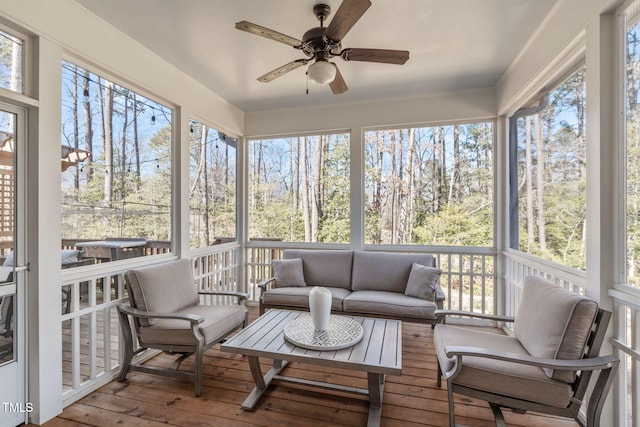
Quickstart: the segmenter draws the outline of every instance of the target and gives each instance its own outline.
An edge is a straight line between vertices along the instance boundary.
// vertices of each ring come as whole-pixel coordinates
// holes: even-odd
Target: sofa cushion
[[[351,273],[353,254],[352,250],[303,250],[289,249],[284,251],[283,258],[286,259],[301,258],[303,263],[304,279],[308,286],[315,286],[334,287],[347,289],[351,289]]]
[[[441,270],[436,268],[423,265],[417,263],[413,263],[405,291],[405,295],[418,298],[434,300],[435,292],[439,285],[440,280]]]
[[[481,384],[483,390],[494,393],[549,405],[560,408],[568,406],[572,394],[571,385],[564,382],[551,379],[545,374],[543,370],[537,367],[485,358],[464,356],[462,360],[463,364],[462,370],[453,382],[460,385],[476,389]],[[528,354],[526,350],[515,337],[444,324],[437,324],[434,331],[434,340],[438,361],[444,373],[453,367],[454,358],[447,358],[445,352],[447,346],[463,346],[476,347],[498,351],[524,355]]]
[[[198,304],[199,299],[195,284],[191,263],[187,258],[158,265],[154,265],[130,270],[126,273],[127,286],[133,297],[133,305],[140,310],[153,312],[174,313],[186,307]],[[140,325],[145,326],[156,323],[158,320],[140,318]]]
[[[244,321],[247,310],[244,305],[196,305],[177,311],[181,314],[191,314],[198,315],[204,318],[204,322],[198,325],[199,331],[204,337],[204,345],[217,341],[238,325]],[[184,329],[191,329],[190,321],[175,319],[160,319],[150,326],[140,328],[140,339],[145,344],[195,345],[197,341],[193,335],[184,333]]]
[[[304,279],[302,259],[298,258],[293,259],[279,260],[272,261],[272,267],[274,272],[275,282],[275,287],[307,286]]]
[[[278,306],[302,308],[308,309],[309,305],[309,294],[313,287],[307,286],[303,287],[273,288],[263,294],[263,304],[270,306]],[[343,288],[325,287],[332,293],[332,300],[331,309],[334,311],[343,311],[343,300],[351,292]]]
[[[529,353],[535,357],[562,359],[578,359],[582,358],[590,331],[598,309],[597,303],[589,298],[577,294],[554,284],[539,276],[527,276],[525,280],[520,303],[516,316],[514,326],[515,335]],[[571,383],[575,380],[575,371],[546,370],[547,375],[551,378]]]
[[[415,254],[361,251],[354,251],[353,262],[352,290],[356,291],[371,290],[405,293],[407,283],[413,263],[429,266],[433,266],[433,257],[429,254]]]
[[[430,301],[407,296],[403,293],[380,291],[354,291],[344,298],[343,305],[344,311],[349,314],[369,314],[387,316],[393,318],[397,317],[425,319],[435,319],[434,312],[436,309],[436,304]]]

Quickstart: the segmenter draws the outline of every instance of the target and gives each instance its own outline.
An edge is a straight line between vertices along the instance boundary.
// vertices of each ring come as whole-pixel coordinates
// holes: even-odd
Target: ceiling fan
[[[341,42],[343,38],[371,5],[371,0],[343,0],[334,17],[326,28],[324,22],[331,12],[330,6],[323,4],[316,4],[313,8],[313,13],[320,22],[320,27],[314,27],[303,34],[302,41],[289,36],[247,21],[242,21],[235,24],[235,28],[286,44],[302,51],[308,57],[290,62],[267,73],[257,79],[261,82],[269,82],[291,71],[312,62],[307,71],[308,78],[320,84],[328,84],[334,94],[339,94],[349,90],[336,64],[328,60],[334,57],[340,57],[346,61],[357,61],[385,63],[403,65],[409,58],[409,52],[402,50],[351,48],[342,49]]]

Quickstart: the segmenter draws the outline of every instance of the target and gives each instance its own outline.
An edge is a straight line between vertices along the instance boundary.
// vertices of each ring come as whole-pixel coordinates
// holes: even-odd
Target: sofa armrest
[[[257,286],[261,289],[261,293],[265,292],[266,291],[270,288],[271,285],[275,283],[275,277],[271,277],[266,279],[265,279],[260,282],[259,282]]]

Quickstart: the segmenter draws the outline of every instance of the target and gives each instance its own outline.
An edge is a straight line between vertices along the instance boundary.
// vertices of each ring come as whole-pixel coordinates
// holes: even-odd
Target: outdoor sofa
[[[390,318],[413,322],[434,324],[438,322],[434,311],[442,308],[445,295],[440,286],[441,270],[437,269],[433,255],[417,253],[396,253],[352,250],[296,249],[284,250],[283,259],[272,261],[273,277],[260,282],[260,314],[271,308],[309,310],[309,292],[315,285],[327,288],[332,293],[332,313],[361,316]]]

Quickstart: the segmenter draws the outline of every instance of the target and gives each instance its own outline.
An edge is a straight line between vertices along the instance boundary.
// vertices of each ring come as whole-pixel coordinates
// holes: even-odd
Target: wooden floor
[[[216,345],[205,354],[204,393],[198,398],[194,397],[192,384],[147,374],[130,373],[125,383],[113,382],[64,409],[63,413],[44,426],[168,426],[366,426],[368,403],[360,397],[298,386],[289,383],[275,385],[268,391],[253,412],[240,410],[240,405],[253,387],[246,357],[221,352]],[[403,327],[403,374],[399,376],[388,376],[384,389],[382,426],[446,426],[448,422],[447,394],[445,388],[439,389],[436,385],[436,364],[431,326],[404,322]],[[282,374],[321,381],[366,388],[366,373],[293,363]],[[494,426],[491,413],[486,403],[456,396],[457,424],[475,427]],[[505,412],[508,426],[577,426],[575,422],[533,414],[521,415]],[[162,354],[152,359],[148,364],[167,366],[173,361],[173,357]],[[188,359],[183,365],[183,369],[193,369],[193,363]],[[264,360],[263,372],[269,368],[270,360]],[[255,319],[257,310],[252,307],[250,319]]]

